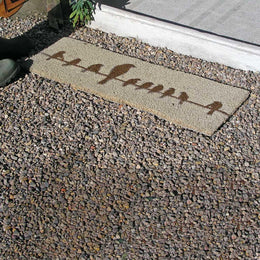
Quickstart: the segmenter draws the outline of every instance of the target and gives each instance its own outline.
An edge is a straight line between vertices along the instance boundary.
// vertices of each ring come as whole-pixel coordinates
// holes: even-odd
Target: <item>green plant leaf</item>
[[[93,4],[89,1],[87,1],[87,3],[91,10],[95,9],[94,8]]]
[[[70,19],[76,15],[77,11],[78,10],[76,10],[72,12],[69,17]]]
[[[78,0],[72,1],[74,0],[69,0],[72,10],[72,12],[69,17],[73,23],[73,27],[77,26],[76,25],[76,24],[81,25],[87,24],[92,20],[94,19],[93,14],[95,7],[92,1],[90,0]]]
[[[82,11],[80,14],[80,20],[83,21],[84,19]]]
[[[79,14],[77,13],[74,19],[73,23],[73,27],[75,27],[75,26],[78,21]]]

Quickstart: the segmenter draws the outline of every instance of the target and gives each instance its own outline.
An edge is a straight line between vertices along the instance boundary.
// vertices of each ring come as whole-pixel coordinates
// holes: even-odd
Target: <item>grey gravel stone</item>
[[[45,16],[32,16],[22,19],[0,19],[0,37],[12,37],[25,32],[35,41],[37,52],[63,36],[68,36],[87,41],[111,50],[165,66],[249,90],[251,94],[249,98],[223,126],[211,138],[177,126],[148,113],[123,105],[110,102],[90,94],[73,90],[70,86],[51,81],[32,74],[21,75],[16,81],[0,90],[0,254],[3,259],[209,259],[258,259],[259,241],[259,91],[260,73],[238,70],[150,46],[135,39],[124,38],[85,28],[71,32],[68,26],[58,33],[48,29]]]

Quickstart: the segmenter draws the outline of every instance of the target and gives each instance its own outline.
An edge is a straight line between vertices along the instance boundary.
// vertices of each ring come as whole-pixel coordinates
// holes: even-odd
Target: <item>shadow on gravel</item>
[[[23,35],[28,37],[35,44],[35,48],[32,54],[34,55],[53,44],[57,41],[64,37],[68,37],[74,30],[70,21],[69,20],[69,16],[71,12],[68,2],[68,0],[61,0],[61,4],[57,6],[48,12],[48,21],[46,21],[37,25]],[[94,4],[101,9],[103,4],[124,9],[129,2],[129,0],[96,0]],[[52,27],[49,26],[50,23]],[[62,16],[62,20],[60,19]],[[61,12],[62,9],[62,14]]]
[[[64,37],[69,36],[74,30],[71,23],[70,24],[69,18],[70,12],[68,3],[65,5],[63,0],[60,5],[58,5],[52,9],[48,13],[48,20],[38,24],[24,34],[26,36],[35,44],[35,48],[31,54],[35,54],[39,52],[53,44],[57,41]]]
[[[69,22],[70,8],[67,0],[61,0],[61,3],[48,11],[48,19],[36,25],[31,29],[22,35],[30,39],[34,46],[30,53],[30,57],[31,56],[35,55],[40,52],[44,49],[47,48],[64,37],[68,37],[74,30],[70,21]],[[22,68],[19,77],[24,77],[28,73],[29,69],[32,64],[32,60],[28,59],[24,60],[24,59],[18,60]],[[21,18],[25,17],[27,11],[26,9],[25,13],[17,13],[16,17],[21,17]]]
[[[34,43],[35,47],[32,51],[30,55],[34,55],[40,52],[44,49],[49,47],[59,40],[64,37],[68,37],[72,33],[74,32],[74,28],[69,20],[69,16],[71,12],[68,2],[68,0],[61,0],[61,4],[52,9],[48,13],[48,20],[41,23],[35,26],[24,34],[27,37]],[[104,4],[124,9],[129,2],[128,0],[117,0],[113,1],[109,0],[98,0],[94,1],[96,6],[101,9],[103,4]],[[24,69],[28,70],[30,66],[28,66],[30,61],[23,65]]]
[[[30,55],[34,55],[53,44],[59,40],[64,37],[68,37],[74,30],[69,21],[64,22],[64,26],[63,24],[58,30],[56,29],[51,28],[48,21],[45,21],[35,26],[24,34],[27,37],[33,42],[35,46]]]
[[[64,37],[68,37],[74,30],[69,21],[66,21],[63,26],[59,29],[57,30],[50,27],[48,21],[41,22],[43,23],[38,24],[24,34],[24,36],[28,37],[33,43],[34,47],[30,53],[30,57],[31,56],[35,55],[40,52],[44,49],[47,48]],[[30,58],[25,60],[21,59],[19,62],[22,68],[19,77],[24,77],[28,72],[32,64],[32,60]]]
[[[55,7],[48,11],[48,20],[47,20],[36,25],[31,29],[23,34],[26,37],[30,39],[34,46],[34,47],[30,53],[30,56],[36,55],[38,53],[52,45],[64,37],[69,37],[75,30],[70,22],[69,17],[71,11],[68,0],[61,0],[59,5],[56,5]],[[102,9],[102,4],[113,6],[113,7],[125,9],[127,4],[131,2],[128,0],[117,0],[113,1],[109,0],[95,0],[95,9],[98,8]],[[18,77],[13,80],[14,81],[19,77],[24,77],[28,72],[32,64],[32,60],[30,58],[25,60],[21,59],[19,62],[22,68],[22,69]],[[30,13],[27,14],[28,10],[24,11],[20,11],[14,15],[14,19],[18,17],[23,18],[33,13],[29,6],[27,9],[29,8]],[[44,11],[44,7],[42,7],[42,11]]]

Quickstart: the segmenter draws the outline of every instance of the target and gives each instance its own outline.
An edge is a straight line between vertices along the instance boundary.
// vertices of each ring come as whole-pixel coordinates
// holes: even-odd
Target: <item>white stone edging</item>
[[[217,62],[238,69],[256,71],[260,72],[260,48],[256,46],[232,40],[187,28],[137,14],[104,5],[101,5],[101,11],[98,7],[94,16],[95,20],[91,23],[90,27],[94,29],[99,29],[110,33],[114,33],[120,36],[133,37],[150,44],[154,46],[165,47],[176,52],[213,62]]]

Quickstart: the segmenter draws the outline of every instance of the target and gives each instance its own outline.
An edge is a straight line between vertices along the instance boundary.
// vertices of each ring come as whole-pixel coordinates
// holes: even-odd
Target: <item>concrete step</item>
[[[260,49],[259,45],[229,38],[203,31],[193,29],[183,25],[181,25],[167,21],[163,21],[156,18],[134,12],[130,12],[124,9],[117,8],[106,5],[102,5],[96,8],[95,18],[90,27],[123,36],[130,37],[134,37],[155,46],[166,47],[178,53],[189,55],[209,61],[216,62],[238,69],[256,71],[260,71]],[[153,7],[157,11],[160,7]]]

